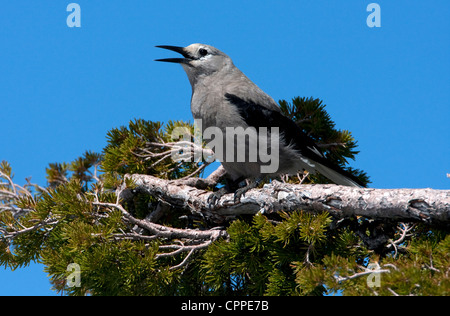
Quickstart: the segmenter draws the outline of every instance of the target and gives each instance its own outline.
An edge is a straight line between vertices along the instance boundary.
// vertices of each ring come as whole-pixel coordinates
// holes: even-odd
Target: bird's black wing
[[[350,179],[359,185],[363,186],[360,180],[345,170],[327,160],[320,149],[312,138],[305,133],[294,121],[285,116],[280,112],[269,109],[252,101],[245,100],[233,94],[226,93],[225,98],[236,107],[239,113],[247,125],[254,127],[257,129],[261,127],[278,127],[280,134],[282,134],[286,143],[292,146],[303,156],[321,164],[337,172]]]
[[[294,121],[285,116],[280,112],[272,110],[251,101],[247,101],[233,94],[226,93],[225,95],[226,99],[236,107],[239,113],[247,125],[257,128],[264,127],[270,128],[273,127],[278,127],[280,134],[283,134],[286,143],[291,145],[304,156],[316,161],[324,156],[312,138],[307,135]]]

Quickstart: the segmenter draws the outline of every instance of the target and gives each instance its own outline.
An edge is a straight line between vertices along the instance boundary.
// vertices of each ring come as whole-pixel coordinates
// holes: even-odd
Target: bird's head
[[[176,58],[156,59],[156,61],[178,63],[182,65],[188,76],[192,86],[200,79],[211,75],[233,65],[231,59],[225,54],[216,48],[205,44],[197,44],[192,44],[186,47],[170,46],[165,45],[157,46],[155,47],[171,50],[181,54],[184,58]]]

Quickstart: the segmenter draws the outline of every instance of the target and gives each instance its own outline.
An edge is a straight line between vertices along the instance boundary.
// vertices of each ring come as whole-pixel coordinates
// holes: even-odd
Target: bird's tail
[[[364,187],[354,176],[347,172],[343,170],[341,170],[337,171],[333,169],[322,164],[316,162],[315,165],[315,169],[324,176],[334,182],[335,184],[356,187]]]

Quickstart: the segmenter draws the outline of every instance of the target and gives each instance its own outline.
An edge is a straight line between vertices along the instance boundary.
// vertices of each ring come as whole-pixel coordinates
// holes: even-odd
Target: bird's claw
[[[215,207],[218,203],[222,196],[229,192],[224,188],[222,188],[217,191],[210,194],[207,200],[208,206],[211,209]]]
[[[247,192],[252,189],[257,187],[261,181],[262,180],[256,180],[251,182],[245,186],[236,190],[234,196],[234,203],[240,203],[241,197],[244,197]]]
[[[207,200],[208,206],[211,209],[215,207],[218,203],[221,198],[226,194],[234,191],[234,204],[236,204],[240,203],[242,197],[244,197],[247,192],[248,191],[258,186],[260,182],[259,180],[256,180],[243,187],[233,190],[228,187],[223,187],[218,190],[218,191],[211,193]]]
[[[236,190],[234,194],[234,202],[235,204],[240,203],[241,197],[244,197],[246,192],[251,188],[245,187],[244,187]]]

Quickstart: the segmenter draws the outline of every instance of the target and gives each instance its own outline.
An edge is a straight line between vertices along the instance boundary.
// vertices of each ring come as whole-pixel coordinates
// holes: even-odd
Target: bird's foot
[[[226,186],[219,189],[218,191],[211,193],[207,200],[208,206],[211,209],[215,207],[223,196],[229,193],[234,192],[234,204],[240,203],[242,197],[250,190],[257,187],[261,183],[262,179],[258,179],[254,180],[249,180],[244,187],[238,188],[240,182],[241,184],[243,180],[239,180],[232,182],[228,182]]]
[[[251,181],[245,186],[236,190],[234,194],[234,203],[240,203],[241,197],[244,197],[247,192],[252,189],[257,187],[261,181],[255,180],[257,181]]]
[[[210,194],[207,200],[208,206],[210,209],[214,208],[222,197],[229,192],[226,187],[222,187],[217,191]]]

